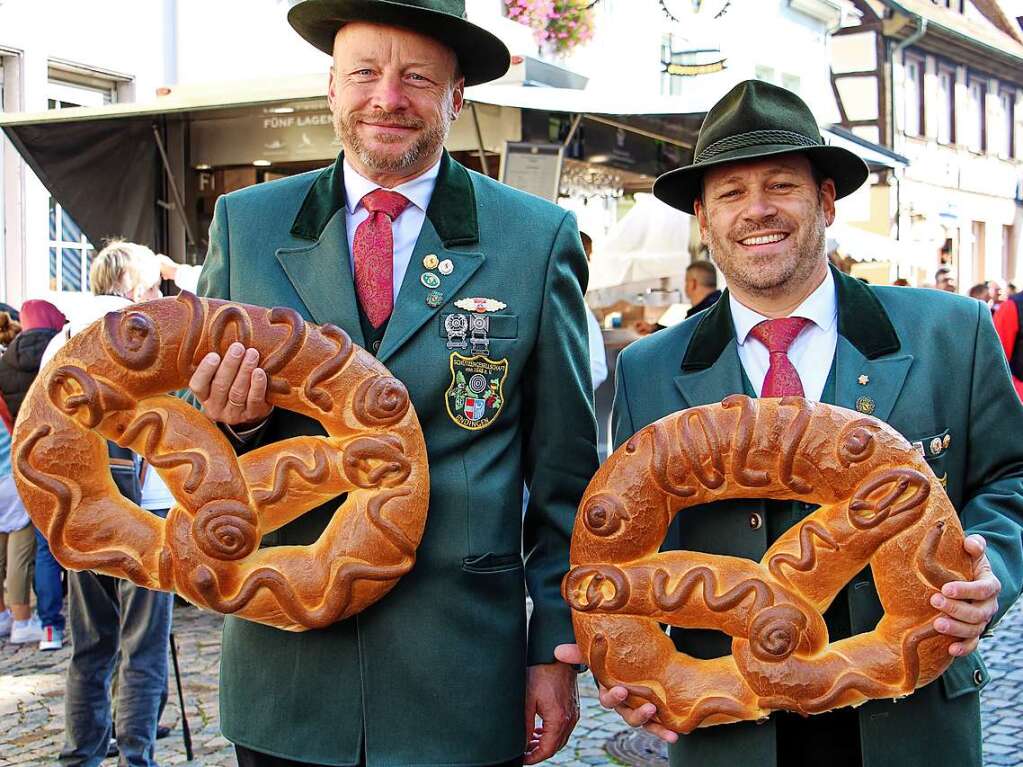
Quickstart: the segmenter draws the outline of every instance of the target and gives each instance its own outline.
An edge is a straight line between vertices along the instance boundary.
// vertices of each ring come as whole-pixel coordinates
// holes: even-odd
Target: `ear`
[[[332,113],[335,111],[336,97],[335,89],[336,87],[335,65],[332,65],[329,71],[328,91],[327,94],[328,104],[329,108]]]
[[[834,223],[836,216],[836,201],[837,191],[833,180],[829,178],[822,181],[820,191],[821,203],[825,218],[826,226],[830,226]]]
[[[464,77],[458,80],[453,86],[452,101],[452,120],[456,119],[464,106],[464,90],[465,84]]]
[[[704,245],[708,244],[709,237],[706,210],[701,199],[698,197],[693,201],[694,211],[700,230],[701,240]]]

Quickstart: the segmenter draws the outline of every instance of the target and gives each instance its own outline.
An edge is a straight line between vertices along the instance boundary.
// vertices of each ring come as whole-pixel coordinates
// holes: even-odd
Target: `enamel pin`
[[[455,306],[466,311],[477,313],[497,312],[507,308],[507,304],[492,298],[475,297],[471,298],[460,299],[454,302]]]

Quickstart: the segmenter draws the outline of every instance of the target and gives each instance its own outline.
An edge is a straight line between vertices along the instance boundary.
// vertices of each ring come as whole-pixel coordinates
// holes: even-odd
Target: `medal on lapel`
[[[447,349],[466,348],[470,343],[472,356],[466,356],[455,351],[450,356],[451,382],[445,396],[445,405],[450,418],[460,427],[472,431],[484,429],[497,418],[504,404],[503,384],[508,372],[508,359],[495,360],[489,359],[489,318],[456,314],[445,318],[445,330],[448,337]]]

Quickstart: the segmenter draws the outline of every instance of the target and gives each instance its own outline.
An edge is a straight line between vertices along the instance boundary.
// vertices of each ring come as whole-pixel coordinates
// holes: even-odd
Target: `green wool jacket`
[[[467,170],[445,153],[430,206],[376,358],[407,386],[426,438],[432,490],[426,527],[415,566],[378,604],[325,630],[291,633],[234,618],[225,621],[221,670],[221,725],[226,738],[258,751],[324,765],[355,765],[363,752],[367,765],[484,765],[514,759],[524,748],[524,678],[526,665],[552,662],[556,644],[574,641],[569,612],[559,593],[577,503],[598,464],[583,301],[588,269],[573,215],[556,206]],[[198,289],[202,295],[260,305],[294,307],[307,321],[336,324],[364,346],[347,244],[341,157],[329,168],[220,196],[210,231],[209,251]],[[490,315],[490,359],[507,369],[500,392],[501,409],[487,427],[472,431],[456,424],[445,393],[456,385],[444,317],[463,312],[454,301],[474,297],[497,299],[507,307]],[[313,543],[336,508],[336,501],[313,511],[264,538],[264,545]],[[324,430],[315,421],[278,409],[250,447]],[[430,307],[422,279],[428,254],[453,263],[453,272],[440,276],[441,306]],[[535,606],[527,627],[526,586]],[[523,519],[523,484],[531,497]]]
[[[870,287],[835,270],[839,335],[833,369],[836,405],[855,410],[857,399],[868,396],[875,404],[874,416],[888,423],[910,440],[924,444],[926,458],[937,476],[947,480],[947,491],[967,533],[981,533],[988,541],[987,555],[1002,586],[996,623],[1019,596],[1023,577],[1023,407],[1015,394],[986,304],[943,292],[895,287]],[[720,401],[727,395],[744,393],[744,380],[727,293],[713,308],[631,345],[619,357],[613,418],[614,445],[618,446],[650,423],[678,410]],[[901,701],[871,701],[857,708],[864,767],[981,766],[979,691],[989,678],[978,652],[956,660],[941,678]],[[664,547],[739,556],[759,561],[769,546],[764,501],[734,500],[683,510],[675,519]],[[778,767],[774,717],[760,725],[749,722],[709,727],[681,737],[670,753],[673,766],[732,767],[737,764]],[[872,631],[883,613],[868,568],[846,587],[852,633]],[[697,658],[711,658],[731,653],[730,638],[717,632],[672,629],[676,647]],[[861,374],[870,378],[866,385],[859,384]]]

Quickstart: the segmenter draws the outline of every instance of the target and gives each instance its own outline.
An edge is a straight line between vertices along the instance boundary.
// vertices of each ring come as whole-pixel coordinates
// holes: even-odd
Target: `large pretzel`
[[[336,326],[311,326],[292,308],[269,309],[181,295],[110,313],[73,338],[43,370],[22,406],[12,449],[14,476],[32,520],[47,537],[56,559],[71,570],[89,569],[130,580],[149,589],[172,590],[200,606],[293,631],[322,627],[357,613],[384,595],[412,566],[424,530],[429,491],[425,442],[405,387]],[[258,448],[238,458],[226,437],[201,412],[165,393],[185,387],[200,360],[212,350],[222,354],[235,339],[259,350],[272,404],[320,421],[328,437],[300,436]],[[161,475],[178,501],[164,521],[120,496],[111,477],[105,438],[137,452]],[[348,496],[313,545],[258,548],[261,537],[343,493]]]
[[[965,579],[971,570],[956,512],[922,456],[888,425],[850,411],[795,398],[755,400],[735,395],[718,404],[675,413],[638,432],[603,465],[584,494],[573,533],[570,570],[563,582],[563,595],[572,607],[576,639],[596,678],[605,686],[624,685],[634,707],[650,701],[657,707],[656,722],[683,734],[702,726],[763,718],[778,708],[810,715],[876,698],[900,698],[937,678],[952,662],[947,650],[954,638],[938,634],[932,625],[938,614],[928,601],[947,581]],[[657,553],[673,516],[684,508],[728,498],[791,499],[823,505],[780,537],[758,563],[747,559],[683,551]],[[830,643],[822,614],[840,590],[869,563],[885,614],[875,630]],[[732,636],[732,655],[703,661],[678,652],[658,624],[720,630]]]

